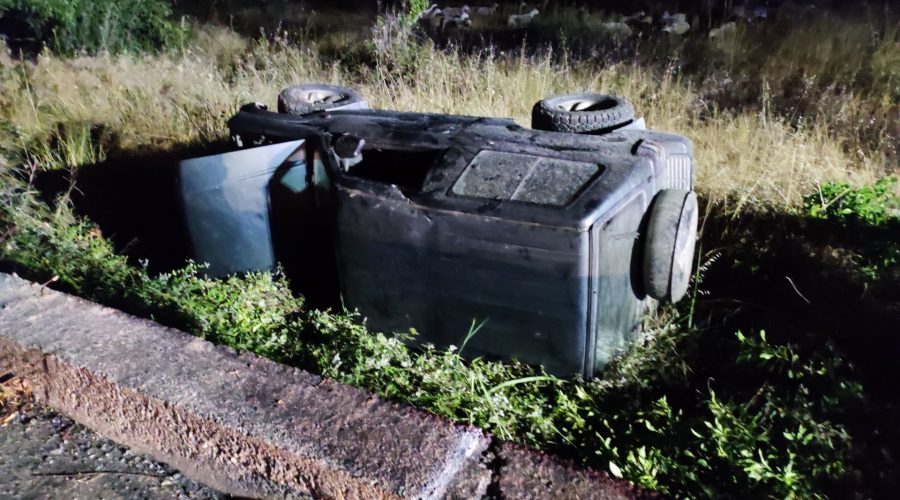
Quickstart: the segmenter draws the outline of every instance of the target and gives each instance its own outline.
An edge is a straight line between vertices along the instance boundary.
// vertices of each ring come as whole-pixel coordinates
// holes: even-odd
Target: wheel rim
[[[301,92],[298,97],[302,101],[312,105],[321,104],[332,104],[343,100],[345,96],[341,93],[327,90],[316,89],[318,90],[309,90]]]
[[[554,107],[564,111],[601,111],[614,108],[618,103],[616,100],[610,97],[603,97],[595,99],[567,99],[563,100]]]

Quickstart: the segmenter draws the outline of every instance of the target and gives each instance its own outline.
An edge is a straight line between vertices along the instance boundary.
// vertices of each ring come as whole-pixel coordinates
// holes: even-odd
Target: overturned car
[[[551,374],[592,376],[639,334],[642,313],[655,301],[677,301],[685,295],[691,272],[698,217],[690,142],[682,136],[646,130],[628,100],[596,93],[547,98],[534,106],[532,130],[505,119],[372,110],[353,90],[325,85],[302,85],[284,90],[276,113],[259,104],[248,104],[227,122],[238,149],[229,153],[181,161],[179,176],[184,212],[195,259],[209,264],[208,273],[217,276],[283,266],[288,277],[304,293],[322,298],[319,305],[340,304],[360,311],[372,329],[391,332],[417,329],[417,340],[442,346],[466,344],[465,355],[519,360],[544,366]]]

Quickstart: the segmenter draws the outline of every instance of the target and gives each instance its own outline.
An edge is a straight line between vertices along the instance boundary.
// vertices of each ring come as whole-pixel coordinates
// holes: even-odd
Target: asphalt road
[[[216,492],[187,478],[170,467],[133,452],[48,409],[29,404],[0,428],[0,499],[134,499],[181,498],[202,499],[225,498]]]

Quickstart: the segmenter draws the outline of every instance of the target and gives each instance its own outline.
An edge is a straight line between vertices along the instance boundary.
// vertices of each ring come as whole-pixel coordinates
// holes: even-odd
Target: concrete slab
[[[510,443],[501,443],[496,452],[503,462],[499,475],[496,479],[498,490],[503,492],[505,498],[555,498],[576,499],[589,498],[603,500],[627,498],[653,498],[657,496],[635,487],[627,482],[612,478],[608,474],[574,466],[534,450]]]
[[[443,419],[338,383],[246,353],[214,345],[188,334],[0,273],[0,370],[26,378],[37,399],[109,438],[176,467],[190,477],[228,494],[253,497],[420,498],[477,498],[488,494],[508,497],[629,498],[642,493],[603,474],[577,469],[526,449],[496,443],[479,429],[457,425]]]

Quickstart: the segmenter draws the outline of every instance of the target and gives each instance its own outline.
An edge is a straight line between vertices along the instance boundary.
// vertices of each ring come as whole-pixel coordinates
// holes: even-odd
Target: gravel
[[[224,496],[187,478],[171,467],[135,453],[46,408],[36,405],[26,405],[7,424],[0,427],[0,498],[119,499],[164,498],[218,499]]]

